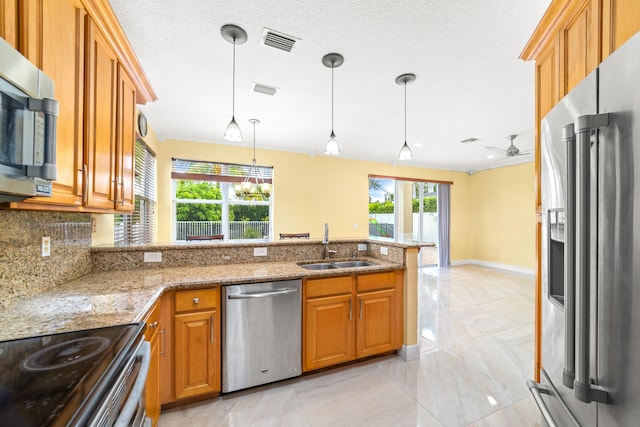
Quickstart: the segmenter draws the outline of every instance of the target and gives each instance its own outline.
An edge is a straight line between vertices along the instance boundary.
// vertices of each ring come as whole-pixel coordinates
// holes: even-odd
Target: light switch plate
[[[257,247],[255,248],[254,249],[254,256],[267,256],[267,247]]]
[[[358,251],[366,251],[367,249],[367,244],[358,244]]]
[[[380,254],[384,255],[388,255],[388,248],[386,247],[380,247]]]
[[[162,262],[162,252],[144,252],[144,262],[150,262],[157,263]]]

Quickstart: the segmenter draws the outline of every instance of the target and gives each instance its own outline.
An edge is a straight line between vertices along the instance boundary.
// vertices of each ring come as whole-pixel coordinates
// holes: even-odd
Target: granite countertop
[[[220,285],[315,277],[326,277],[351,274],[398,270],[405,266],[372,258],[360,258],[375,262],[375,266],[326,270],[305,270],[294,262],[269,262],[206,266],[145,269],[91,273],[29,298],[15,302],[0,311],[0,341],[18,338],[128,323],[141,321],[150,308],[166,290],[214,285]]]

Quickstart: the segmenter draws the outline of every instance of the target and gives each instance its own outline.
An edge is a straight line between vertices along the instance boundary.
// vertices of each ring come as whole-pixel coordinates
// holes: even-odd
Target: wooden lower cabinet
[[[396,350],[402,346],[402,305],[403,271],[388,272],[305,280],[303,288],[303,371],[305,372],[342,363],[361,358]]]
[[[162,328],[160,317],[161,305],[158,301],[147,315],[145,321],[146,325],[145,338],[150,343],[151,351],[151,357],[148,374],[145,386],[145,402],[147,415],[152,421],[152,425],[155,426],[160,415],[160,355],[161,349],[160,344],[162,335],[160,332]]]
[[[220,341],[220,296],[219,287],[196,291],[188,291],[176,292],[176,313],[174,317],[174,383],[176,400],[217,392],[221,391],[220,358],[221,354]],[[178,312],[179,308],[185,306],[184,301],[188,298],[197,311]]]
[[[353,308],[353,297],[351,293],[305,300],[304,311],[304,364],[303,371],[308,371],[349,361],[355,359]]]
[[[356,339],[356,357],[365,357],[386,352],[392,351],[396,348],[395,329],[395,289],[386,290],[357,294],[358,307],[358,311]]]

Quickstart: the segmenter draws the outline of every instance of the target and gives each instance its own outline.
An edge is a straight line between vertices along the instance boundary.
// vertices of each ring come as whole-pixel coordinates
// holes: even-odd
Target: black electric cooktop
[[[0,342],[0,426],[54,426],[65,425],[85,414],[93,411],[125,362],[127,352],[141,336],[145,323],[138,323],[19,339]]]

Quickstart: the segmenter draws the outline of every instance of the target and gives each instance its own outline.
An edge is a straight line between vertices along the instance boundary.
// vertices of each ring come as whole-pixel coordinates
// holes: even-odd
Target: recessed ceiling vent
[[[460,141],[460,143],[468,144],[469,143],[474,142],[479,140],[480,139],[473,137],[471,137]]]
[[[296,42],[301,39],[295,37],[266,28],[265,28],[263,32],[261,40],[261,44],[279,49],[287,52],[291,52],[295,46]]]
[[[275,95],[277,93],[278,89],[277,87],[274,87],[255,82],[252,82],[252,91],[258,93],[265,94],[271,96]]]

